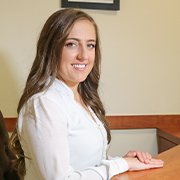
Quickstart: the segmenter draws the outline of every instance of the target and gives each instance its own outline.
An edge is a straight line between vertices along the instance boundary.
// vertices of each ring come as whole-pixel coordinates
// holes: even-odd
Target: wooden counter
[[[111,129],[139,129],[152,128],[156,128],[157,130],[158,144],[158,152],[160,153],[173,147],[180,144],[180,115],[143,115],[139,116],[108,116],[106,117],[109,122],[110,128]]]
[[[106,116],[110,126],[110,129],[137,129],[154,128],[158,129],[157,130],[158,144],[158,152],[160,153],[173,147],[179,144],[180,144],[180,115],[144,115],[138,116]],[[5,118],[6,123],[8,130],[8,132],[12,132],[15,127],[15,126],[17,119],[15,118]]]
[[[180,180],[180,145],[179,145],[175,147],[160,154],[159,154],[153,158],[160,159],[162,159],[164,162],[164,167],[162,168],[153,169],[140,171],[132,172],[126,172],[119,175],[113,177],[111,180]]]
[[[170,129],[171,133],[173,133],[175,128],[176,129],[179,128],[180,130],[180,115],[133,115],[129,116],[106,116],[107,119],[109,123],[110,129],[140,129],[151,128],[166,129],[166,130]],[[14,130],[17,119],[18,118],[12,117],[13,118],[7,117],[6,116],[5,120],[8,130],[8,132],[12,132]],[[179,136],[180,138],[180,133]]]

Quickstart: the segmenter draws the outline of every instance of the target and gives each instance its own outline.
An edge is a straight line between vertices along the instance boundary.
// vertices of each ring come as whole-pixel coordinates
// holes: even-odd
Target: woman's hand
[[[136,150],[132,150],[128,152],[123,158],[133,158],[137,157],[140,162],[147,164],[151,162],[152,157],[149,153],[145,152],[135,151]]]
[[[135,171],[149,169],[154,168],[158,168],[163,167],[164,162],[162,160],[156,159],[151,159],[148,164],[143,163],[138,160],[140,159],[134,158],[124,158],[127,162],[129,166],[129,171]]]

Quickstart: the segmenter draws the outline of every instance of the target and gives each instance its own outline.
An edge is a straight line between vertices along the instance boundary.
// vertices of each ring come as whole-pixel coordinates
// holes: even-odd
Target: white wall
[[[100,26],[102,40],[103,54],[102,84],[103,90],[103,98],[108,114],[115,115],[123,114],[127,115],[132,114],[180,114],[180,30],[180,0],[158,0],[154,1],[144,0],[121,0],[121,10],[118,12],[94,12],[93,14],[95,18]]]
[[[180,33],[180,13],[179,9],[180,5],[180,0],[158,0],[154,1],[144,0],[120,0],[120,11],[85,10],[93,16],[99,26],[102,44],[103,61],[102,66],[101,89],[101,95],[107,111],[107,115],[152,114],[180,114]],[[33,0],[29,1],[19,0],[0,0],[0,84],[0,107],[5,117],[16,117],[16,109],[18,100],[22,92],[23,87],[34,57],[37,37],[45,20],[55,11],[59,9],[61,5],[60,0]]]
[[[21,94],[24,87],[25,82],[34,58],[35,51],[37,38],[43,24],[50,14],[59,9],[60,5],[60,1],[58,0],[53,1],[45,0],[33,0],[29,1],[19,0],[0,0],[0,108],[3,113],[4,117],[15,117],[17,116],[16,112],[17,104]]]

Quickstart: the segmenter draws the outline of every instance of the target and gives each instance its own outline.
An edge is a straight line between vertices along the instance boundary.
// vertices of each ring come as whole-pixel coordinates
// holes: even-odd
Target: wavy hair
[[[100,41],[99,37],[98,28],[92,17],[86,13],[78,9],[71,8],[67,8],[58,11],[51,15],[48,19],[44,25],[40,34],[39,39],[37,43],[37,49],[35,59],[26,82],[25,88],[19,102],[17,110],[18,116],[22,108],[33,95],[43,91],[49,88],[57,76],[59,69],[61,56],[62,52],[65,42],[75,23],[80,20],[85,19],[89,20],[93,25],[95,29],[96,35],[95,60],[94,65],[92,70],[88,76],[85,81],[81,82],[78,87],[79,94],[80,94],[85,105],[90,106],[94,112],[104,125],[107,132],[108,143],[110,142],[111,138],[109,127],[106,119],[105,118],[105,111],[102,103],[99,97],[98,90],[100,75],[101,56],[100,45]],[[21,147],[20,141],[18,133],[18,127],[17,125],[11,137],[9,146],[10,148],[18,158],[13,163],[16,168],[18,164],[18,167],[16,170],[18,173],[20,178],[23,179],[26,173],[25,162],[25,158],[23,151]],[[49,84],[45,84],[50,75],[52,77]]]

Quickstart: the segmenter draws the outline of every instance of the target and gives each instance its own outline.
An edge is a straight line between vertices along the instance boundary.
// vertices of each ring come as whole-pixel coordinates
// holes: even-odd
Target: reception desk
[[[168,150],[163,152],[154,157],[154,158],[158,159],[162,159],[164,162],[164,167],[162,168],[153,169],[140,171],[132,172],[126,172],[119,175],[113,177],[111,180],[180,180],[180,145],[178,145]]]
[[[151,128],[155,128],[157,129],[157,133],[159,150],[159,154],[153,158],[159,159],[162,159],[164,162],[164,167],[162,168],[146,170],[133,172],[126,172],[122,174],[116,176],[111,179],[112,180],[180,180],[180,115],[156,115],[150,116],[152,115],[146,116],[113,116],[115,117],[108,116],[107,118],[109,122],[111,129],[132,129]]]

